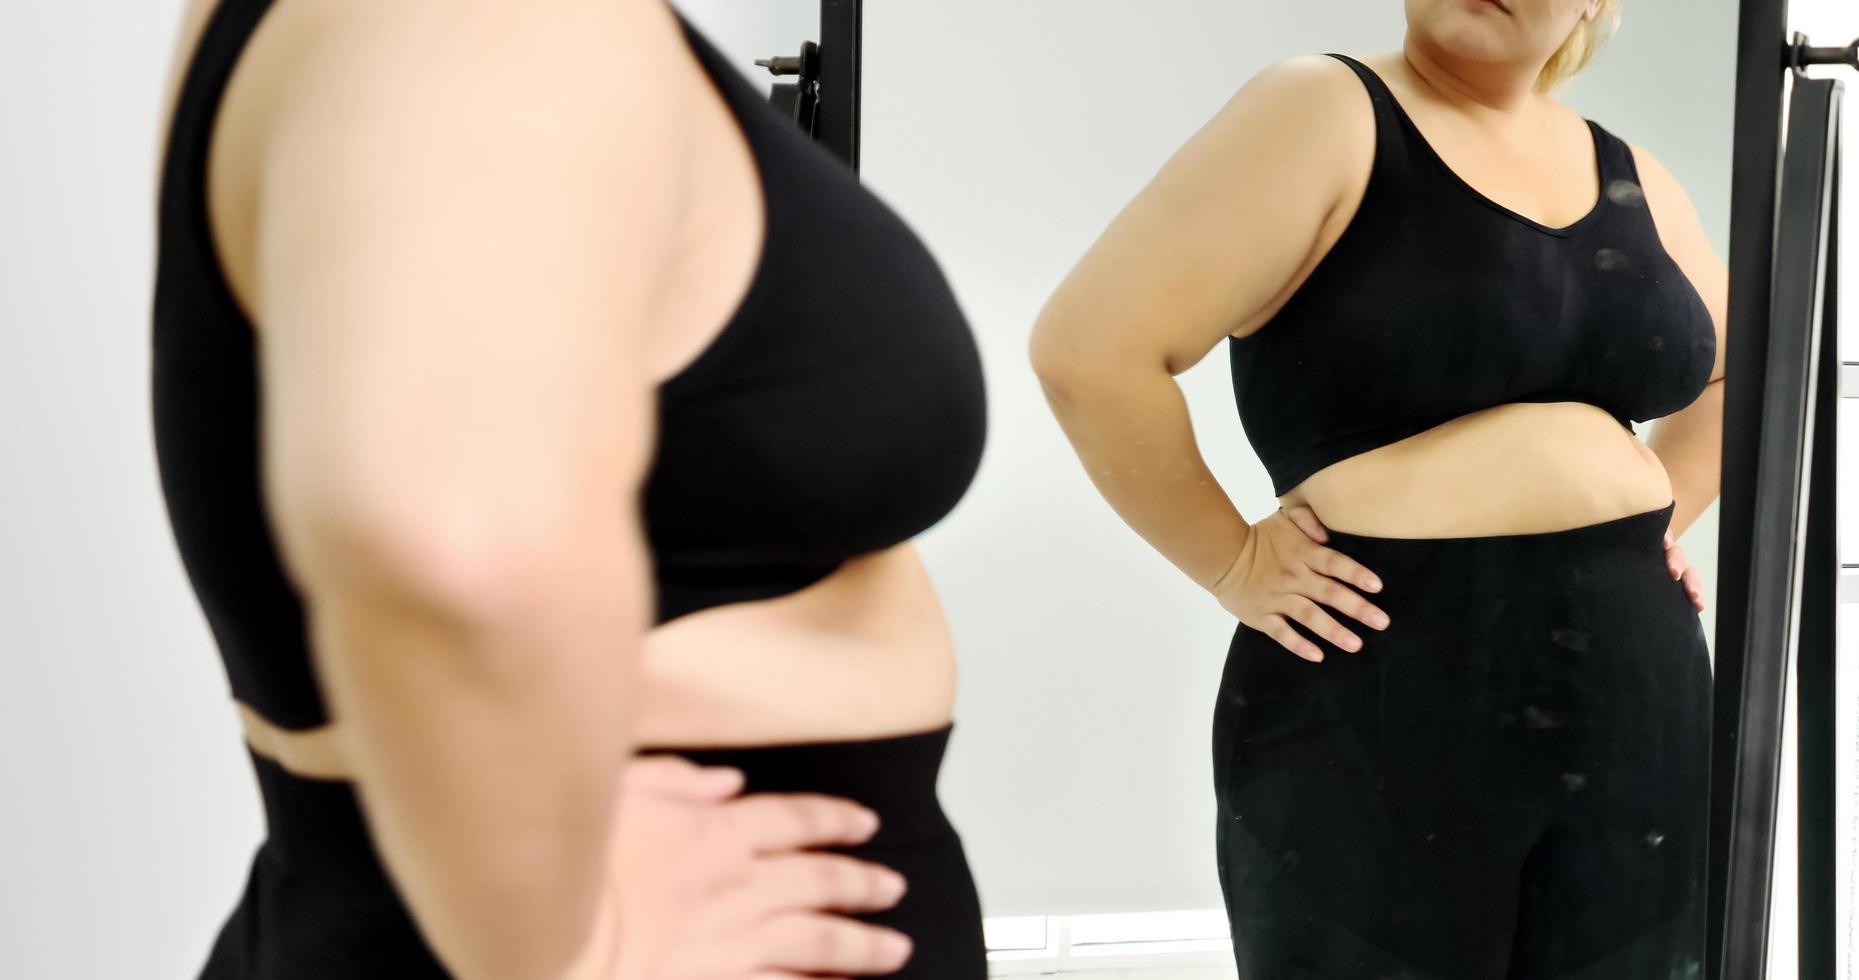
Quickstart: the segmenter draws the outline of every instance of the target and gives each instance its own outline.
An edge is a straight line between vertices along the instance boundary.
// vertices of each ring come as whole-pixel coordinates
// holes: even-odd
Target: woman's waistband
[[[745,773],[744,794],[762,792],[808,792],[851,798],[877,812],[882,826],[865,847],[879,847],[942,836],[951,829],[936,797],[936,781],[953,723],[929,731],[869,739],[738,747],[642,747],[640,755],[675,753],[701,765],[729,765]],[[351,780],[308,777],[293,772],[246,744],[265,804],[268,853],[280,866],[337,886],[379,889],[388,880],[363,814],[356,785]]]
[[[1328,546],[1360,562],[1383,581],[1381,592],[1362,592],[1372,601],[1383,598],[1474,598],[1593,588],[1667,575],[1663,537],[1675,508],[1675,501],[1660,508],[1592,524],[1548,532],[1437,538],[1391,538],[1329,530]]]
[[[733,747],[687,747],[655,745],[639,749],[639,755],[675,754],[703,766],[734,766],[745,774],[743,793],[816,793],[850,799],[875,811],[880,819],[880,829],[862,848],[878,848],[943,837],[954,831],[937,797],[937,778],[954,725],[950,722],[928,731],[850,740],[819,741]]]

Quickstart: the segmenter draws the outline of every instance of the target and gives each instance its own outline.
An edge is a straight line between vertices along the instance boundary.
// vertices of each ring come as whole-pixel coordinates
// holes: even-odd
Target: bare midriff
[[[870,738],[929,731],[951,721],[957,676],[954,649],[943,611],[914,543],[905,543],[850,560],[828,577],[797,592],[770,599],[724,605],[689,614],[647,632],[639,649],[637,714],[631,729],[637,747],[741,746]],[[335,723],[308,730],[282,730],[242,703],[237,706],[246,738],[254,750],[298,774],[327,779],[352,778]]]
[[[1285,508],[1306,503],[1326,527],[1355,534],[1401,538],[1456,537],[1548,532],[1598,523],[1663,507],[1674,499],[1666,468],[1649,446],[1598,406],[1582,402],[1505,403],[1470,413],[1393,443],[1332,463],[1278,498]]]

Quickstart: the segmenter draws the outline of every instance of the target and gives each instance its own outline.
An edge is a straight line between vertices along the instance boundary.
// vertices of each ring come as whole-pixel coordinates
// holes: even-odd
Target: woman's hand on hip
[[[1210,589],[1222,606],[1246,625],[1269,636],[1295,654],[1312,662],[1324,659],[1320,648],[1297,632],[1288,622],[1293,618],[1341,649],[1360,651],[1361,639],[1331,616],[1319,603],[1343,612],[1376,629],[1386,629],[1388,615],[1348,586],[1379,592],[1381,581],[1359,562],[1319,542],[1328,538],[1311,508],[1302,504],[1279,511],[1253,524],[1233,564]]]
[[[1665,531],[1664,540],[1667,567],[1674,580],[1683,582],[1687,595],[1699,612],[1703,611],[1705,605],[1702,596],[1701,576],[1695,567],[1690,564],[1682,548],[1676,541],[1669,530]]]
[[[894,906],[905,891],[903,876],[881,865],[811,848],[858,844],[875,833],[876,815],[852,801],[818,794],[760,793],[737,797],[741,783],[739,770],[698,766],[675,755],[633,759],[624,775],[610,863],[616,893],[609,893],[598,929],[610,936],[611,954],[589,957],[611,964],[591,974],[594,980],[796,980],[806,977],[881,975],[897,971],[910,956],[910,941],[903,933],[836,913],[876,911]]]

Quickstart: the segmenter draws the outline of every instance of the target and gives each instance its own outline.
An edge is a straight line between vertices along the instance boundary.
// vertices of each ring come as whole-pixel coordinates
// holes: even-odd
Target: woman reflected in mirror
[[[1587,64],[1619,20],[1618,0],[1408,0],[1400,50],[1368,55],[1301,53],[1261,68],[1163,166],[1093,243],[1041,310],[1028,351],[1050,405],[1092,482],[1122,520],[1236,619],[1214,710],[1215,859],[1243,977],[1684,977],[1701,968],[1710,668],[1700,580],[1676,542],[1719,493],[1726,276],[1687,194],[1661,161],[1550,94]],[[1249,524],[1206,465],[1175,377],[1226,345],[1239,420],[1279,502],[1275,512]]]

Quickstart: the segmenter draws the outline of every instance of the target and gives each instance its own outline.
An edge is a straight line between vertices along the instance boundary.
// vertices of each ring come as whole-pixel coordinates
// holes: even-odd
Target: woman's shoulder
[[[1363,101],[1364,84],[1349,60],[1371,67],[1378,55],[1353,55],[1343,52],[1300,52],[1269,62],[1253,73],[1234,94],[1235,99],[1243,96],[1266,101],[1280,101],[1307,111],[1333,109],[1351,101]]]
[[[1290,55],[1265,64],[1246,79],[1207,124],[1207,130],[1257,147],[1264,140],[1309,156],[1369,151],[1373,143],[1374,115],[1370,92],[1351,66],[1327,53],[1309,52]]]

